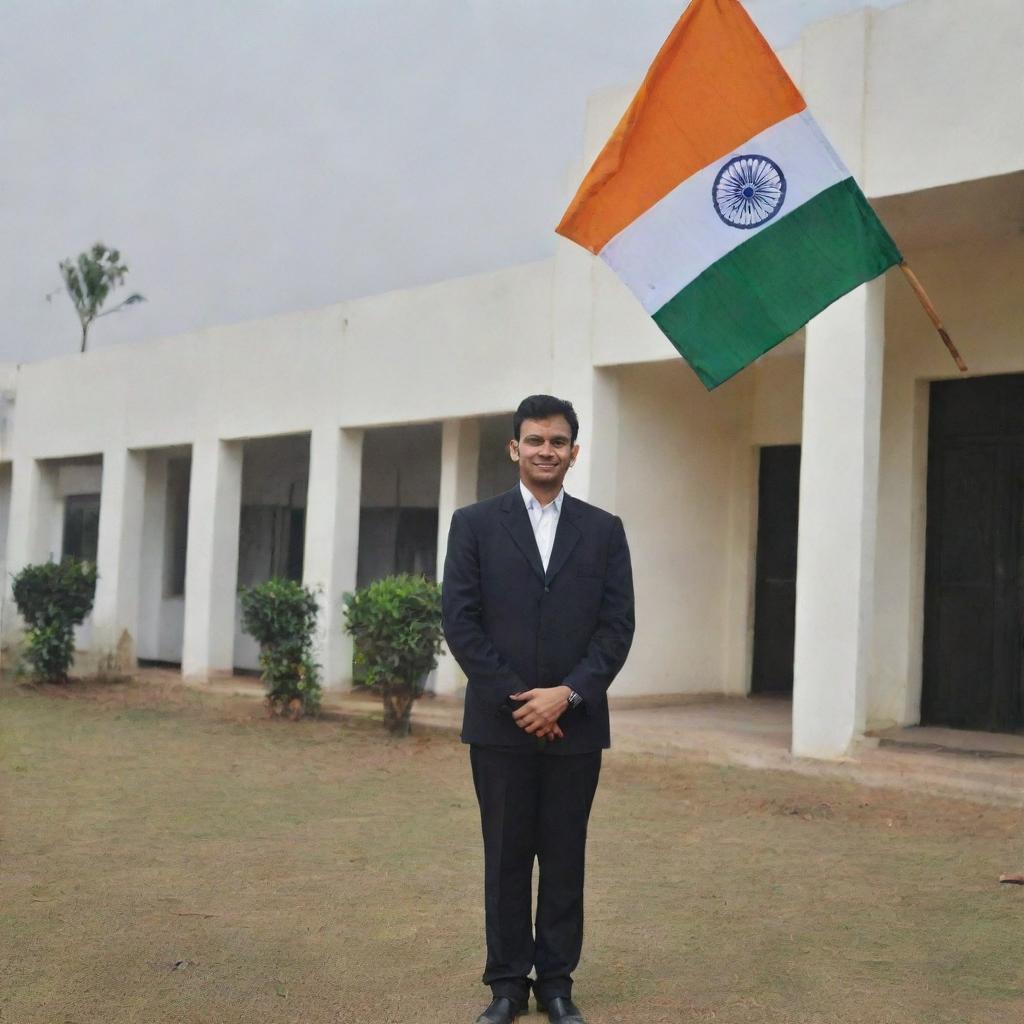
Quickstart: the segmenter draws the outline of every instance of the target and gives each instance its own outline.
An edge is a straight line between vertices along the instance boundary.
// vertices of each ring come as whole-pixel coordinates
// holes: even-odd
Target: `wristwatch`
[[[583,698],[573,690],[570,690],[570,693],[567,699],[567,702],[570,709],[574,709],[580,706],[583,702]]]

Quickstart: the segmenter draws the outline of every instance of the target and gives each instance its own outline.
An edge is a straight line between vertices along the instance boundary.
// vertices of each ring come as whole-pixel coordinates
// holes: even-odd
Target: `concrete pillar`
[[[310,461],[305,534],[303,583],[318,591],[320,605],[315,656],[321,667],[323,685],[327,690],[352,687],[352,641],[344,631],[343,594],[355,590],[358,556],[363,430],[341,430],[332,424],[312,429],[310,443]]]
[[[793,718],[793,751],[796,755],[828,759],[844,757],[864,727],[873,620],[873,577],[876,531],[884,330],[884,281],[878,278],[836,302],[808,325],[805,360],[796,611]]]
[[[9,602],[7,591],[9,578],[6,566],[6,556],[8,529],[11,505],[10,501],[12,476],[11,464],[0,464],[0,635],[1,637],[3,624],[6,620],[6,608]]]
[[[27,565],[58,559],[60,552],[51,547],[54,520],[57,515],[58,503],[56,495],[57,473],[54,464],[25,457],[14,460],[12,468],[11,498],[6,551],[6,575],[3,585],[4,592],[2,632],[4,644],[16,642],[21,632],[22,625],[12,599],[12,576]]]
[[[192,452],[185,582],[184,635],[182,658],[182,675],[187,678],[206,678],[215,673],[229,673],[233,667],[243,443],[204,438],[194,443]]]
[[[588,372],[573,394],[567,393],[558,397],[568,397],[573,403],[580,421],[579,441],[581,448],[576,464],[568,473],[565,485],[568,492],[581,499],[611,512],[616,512],[617,496],[617,475],[619,452],[619,380],[615,370],[610,368],[588,367]]]
[[[116,448],[103,453],[103,462],[97,552],[97,583],[93,613],[92,645],[98,671],[117,673],[135,670],[138,632],[144,496],[146,477],[146,453]]]
[[[457,508],[476,502],[480,448],[480,425],[477,419],[450,419],[443,422],[440,486],[439,493],[437,567],[438,579],[442,577],[449,529],[452,517]],[[455,660],[445,649],[439,659],[435,682],[435,692],[442,694],[454,694],[465,687],[466,680]]]
[[[137,655],[155,659],[161,657],[160,634],[161,607],[165,590],[168,547],[168,474],[169,458],[166,452],[149,452],[147,460],[142,531],[142,542],[137,635]]]

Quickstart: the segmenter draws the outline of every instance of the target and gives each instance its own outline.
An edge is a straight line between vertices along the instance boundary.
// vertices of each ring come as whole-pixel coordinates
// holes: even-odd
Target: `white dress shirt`
[[[547,505],[542,506],[525,485],[520,480],[520,488],[530,519],[544,570],[547,571],[556,531],[564,494],[564,488],[560,490],[557,496]]]

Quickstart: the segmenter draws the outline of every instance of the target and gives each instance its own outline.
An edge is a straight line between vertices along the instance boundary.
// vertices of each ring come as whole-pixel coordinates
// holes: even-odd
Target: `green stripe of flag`
[[[719,385],[793,333],[838,298],[902,260],[899,251],[852,178],[848,178],[823,191],[711,265],[653,315],[653,319],[710,390]]]

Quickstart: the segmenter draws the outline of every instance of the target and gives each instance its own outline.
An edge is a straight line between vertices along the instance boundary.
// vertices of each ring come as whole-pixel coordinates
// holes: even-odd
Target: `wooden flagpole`
[[[934,307],[920,282],[914,273],[905,262],[901,261],[898,265],[906,278],[929,318],[932,322],[946,346],[958,368],[962,372],[967,372],[968,368],[942,323]]]

